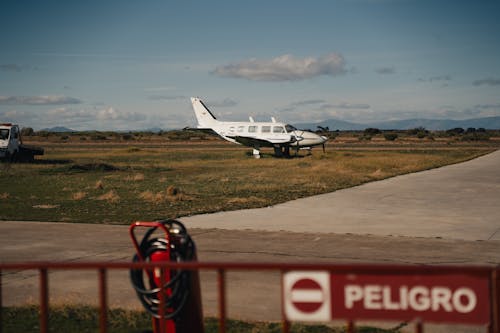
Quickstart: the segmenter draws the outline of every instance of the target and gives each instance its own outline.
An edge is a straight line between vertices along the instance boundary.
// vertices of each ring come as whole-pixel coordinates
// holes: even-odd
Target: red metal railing
[[[151,269],[156,268],[196,270],[211,270],[217,272],[219,307],[219,332],[226,333],[226,270],[279,271],[283,273],[294,270],[307,271],[319,270],[338,273],[361,274],[391,274],[396,275],[421,274],[466,274],[484,276],[488,277],[490,284],[491,319],[489,328],[489,332],[500,333],[500,266],[495,267],[487,266],[428,266],[394,265],[354,264],[302,264],[268,263],[186,262],[179,263],[165,262],[146,263],[116,262],[83,262],[79,263],[53,262],[29,262],[25,263],[0,263],[0,333],[2,332],[2,273],[7,270],[38,270],[40,286],[40,332],[44,333],[48,332],[49,297],[48,292],[48,270],[94,270],[98,271],[100,316],[99,325],[101,333],[107,332],[107,316],[108,304],[107,293],[108,289],[107,282],[107,270]],[[289,324],[282,309],[282,332],[289,332]],[[350,320],[347,327],[349,332],[354,332],[354,323]],[[418,322],[416,326],[416,332],[422,332],[422,323]]]

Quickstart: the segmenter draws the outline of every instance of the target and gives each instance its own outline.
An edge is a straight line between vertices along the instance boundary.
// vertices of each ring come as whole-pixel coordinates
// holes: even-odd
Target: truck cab
[[[20,133],[18,125],[14,125],[7,123],[3,123],[5,124],[0,124],[0,158],[9,160],[15,158],[16,154],[18,154],[21,143],[20,138]]]
[[[30,146],[23,145],[22,143],[20,130],[18,125],[9,123],[0,123],[0,159],[8,161],[33,161],[35,155],[43,155],[44,152],[42,148]]]

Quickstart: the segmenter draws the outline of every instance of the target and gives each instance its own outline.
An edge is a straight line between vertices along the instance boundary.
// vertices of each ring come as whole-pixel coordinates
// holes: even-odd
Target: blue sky
[[[249,115],[262,120],[272,116],[289,123],[312,122],[333,118],[364,123],[375,121],[415,118],[441,118],[462,119],[500,115],[500,1],[389,0],[267,1],[49,1],[1,1],[0,10],[0,121],[10,121],[38,129],[62,125],[77,130],[120,130],[158,127],[166,129],[194,126],[195,122],[189,100],[190,95],[201,97],[217,117],[224,120],[246,120]]]

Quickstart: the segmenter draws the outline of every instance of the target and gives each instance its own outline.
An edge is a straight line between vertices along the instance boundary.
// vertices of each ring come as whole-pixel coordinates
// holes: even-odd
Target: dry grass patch
[[[72,194],[72,199],[75,200],[80,200],[84,199],[87,195],[87,193],[85,192],[80,191]]]
[[[129,176],[128,176],[124,179],[127,181],[143,181],[145,178],[144,174],[140,173],[137,173],[137,174]]]
[[[9,198],[10,194],[9,196],[9,193],[5,192],[0,194],[0,199],[5,199]]]
[[[58,208],[60,205],[43,204],[42,204],[38,205],[31,206],[34,208],[43,209],[51,209]]]
[[[167,187],[166,192],[167,196],[172,197],[178,196],[181,192],[180,191],[177,187],[171,185]]]
[[[100,190],[104,189],[104,185],[102,180],[98,180],[95,185],[94,187],[96,190]]]
[[[113,190],[111,190],[106,193],[98,197],[97,200],[101,200],[106,201],[110,203],[116,203],[120,201],[120,198],[118,194]]]
[[[145,191],[139,194],[139,198],[145,201],[155,204],[159,204],[165,201],[165,194],[161,192],[155,193],[151,192],[153,191],[147,190],[149,191]]]
[[[378,179],[378,178],[382,178],[386,177],[387,173],[383,171],[380,168],[374,171],[374,172],[369,175],[372,177]]]
[[[192,198],[182,193],[180,189],[174,186],[170,185],[166,189],[165,191],[156,192],[156,193],[150,190],[144,191],[139,194],[139,198],[145,201],[155,204],[159,204],[168,201],[186,201]]]
[[[256,203],[264,204],[269,201],[268,200],[260,198],[253,196],[249,196],[251,197],[237,197],[227,200],[227,204],[234,205],[239,205],[243,204]]]

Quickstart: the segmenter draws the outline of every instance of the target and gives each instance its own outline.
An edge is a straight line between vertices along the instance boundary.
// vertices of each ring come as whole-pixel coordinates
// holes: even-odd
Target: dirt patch
[[[69,167],[69,171],[117,171],[121,169],[117,167],[110,164],[102,163],[88,163],[86,164],[76,164],[72,165]]]

